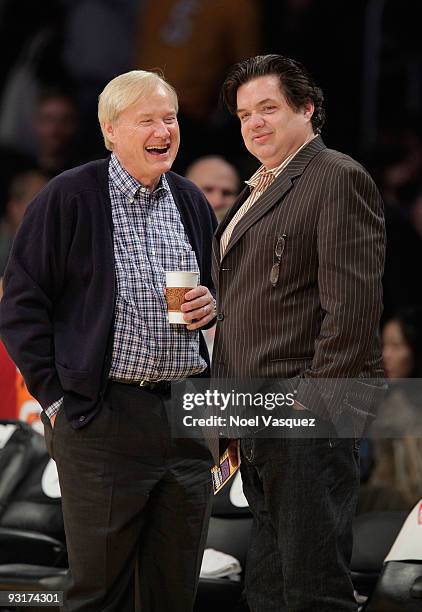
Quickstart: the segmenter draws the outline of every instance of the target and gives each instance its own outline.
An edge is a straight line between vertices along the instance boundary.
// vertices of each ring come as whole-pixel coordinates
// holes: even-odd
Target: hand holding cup
[[[212,320],[216,316],[215,307],[215,300],[207,287],[200,285],[190,290],[185,295],[185,303],[181,305],[181,310],[184,315],[185,322],[187,323],[187,329],[194,330],[201,328]]]
[[[195,272],[179,272],[166,272],[166,297],[168,308],[169,323],[174,324],[186,324],[188,330],[196,330],[210,322],[215,316],[215,301],[207,287],[198,284],[198,274]]]

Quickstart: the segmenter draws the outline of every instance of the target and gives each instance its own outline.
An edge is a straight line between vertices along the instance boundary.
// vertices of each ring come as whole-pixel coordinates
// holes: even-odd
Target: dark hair
[[[422,310],[419,308],[407,308],[398,313],[390,318],[386,323],[393,322],[397,322],[400,327],[401,331],[406,342],[412,351],[413,361],[413,368],[410,377],[414,378],[418,378],[422,377]]]
[[[275,54],[256,56],[239,62],[233,66],[222,86],[222,99],[230,112],[236,115],[237,105],[236,101],[238,87],[258,77],[269,75],[279,76],[281,90],[284,94],[289,105],[296,111],[303,107],[308,101],[312,101],[314,105],[314,111],[311,121],[315,133],[320,133],[325,120],[325,111],[323,105],[324,98],[322,90],[317,86],[311,76],[302,64],[290,58]]]

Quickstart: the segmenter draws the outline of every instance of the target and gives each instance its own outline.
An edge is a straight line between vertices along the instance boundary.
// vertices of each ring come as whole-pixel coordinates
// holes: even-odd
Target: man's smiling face
[[[150,189],[154,189],[162,173],[169,171],[177,154],[180,142],[180,136],[177,118],[176,101],[169,91],[159,84],[155,91],[147,96],[141,98],[134,104],[122,111],[114,123],[106,123],[105,128],[108,138],[113,143],[113,151],[124,168],[136,179]]]
[[[296,110],[291,107],[281,89],[279,77],[275,75],[266,75],[247,82],[240,86],[237,91],[237,114],[241,122],[241,132],[246,147],[265,167],[270,168],[276,167],[291,154],[295,152],[313,133],[311,119],[314,107],[312,102],[306,103],[303,108]]]

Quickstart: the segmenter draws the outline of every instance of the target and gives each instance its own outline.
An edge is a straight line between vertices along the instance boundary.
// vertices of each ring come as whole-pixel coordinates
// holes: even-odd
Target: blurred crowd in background
[[[304,62],[324,90],[328,119],[322,135],[327,146],[344,151],[363,163],[375,178],[386,203],[388,247],[385,281],[385,319],[404,307],[422,304],[422,284],[414,281],[414,266],[422,254],[422,46],[419,28],[422,6],[412,0],[358,0],[336,3],[325,0],[150,0],[45,0],[38,4],[28,0],[0,0],[0,43],[2,59],[0,75],[0,277],[3,272],[11,240],[28,201],[49,178],[76,164],[106,155],[96,117],[98,95],[109,80],[120,73],[136,68],[161,70],[179,93],[182,144],[173,170],[183,174],[199,157],[220,155],[233,165],[240,182],[232,180],[224,193],[239,189],[256,168],[256,161],[244,151],[236,119],[227,114],[219,100],[219,89],[229,66],[240,59],[259,53],[282,53]]]
[[[308,67],[325,93],[327,120],[322,135],[326,145],[352,155],[372,173],[385,201],[387,236],[387,255],[384,282],[384,358],[387,374],[392,379],[422,376],[422,287],[417,271],[422,260],[422,43],[420,32],[422,6],[413,0],[358,0],[339,2],[324,0],[59,0],[0,0],[0,44],[3,61],[0,67],[0,277],[2,277],[14,235],[29,201],[54,175],[85,161],[106,156],[96,115],[98,95],[110,79],[130,69],[160,70],[179,94],[182,145],[173,170],[186,175],[203,190],[220,220],[256,167],[256,161],[244,151],[236,118],[231,117],[219,102],[219,90],[229,66],[243,58],[260,53],[281,53],[301,61]],[[376,497],[385,505],[408,508],[422,493],[422,447],[419,438],[384,441],[366,450],[363,478],[386,494]],[[374,506],[373,487],[363,503]],[[403,403],[416,401],[405,392]]]

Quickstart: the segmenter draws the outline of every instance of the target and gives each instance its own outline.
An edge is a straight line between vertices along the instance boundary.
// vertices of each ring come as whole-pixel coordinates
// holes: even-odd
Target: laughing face
[[[276,167],[290,155],[296,151],[305,141],[313,135],[311,119],[314,107],[312,102],[306,103],[303,108],[296,110],[290,106],[281,90],[279,78],[274,75],[266,75],[247,82],[239,87],[237,91],[237,114],[241,123],[241,132],[246,148],[268,169]]]
[[[153,93],[141,98],[134,104],[122,111],[115,123],[105,123],[105,128],[108,138],[113,143],[113,151],[121,164],[129,173],[143,185],[153,190],[157,184],[162,173],[169,171],[177,154],[180,142],[180,137],[175,100],[169,91],[160,85]]]

